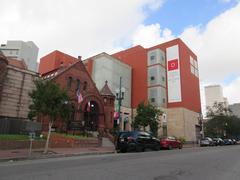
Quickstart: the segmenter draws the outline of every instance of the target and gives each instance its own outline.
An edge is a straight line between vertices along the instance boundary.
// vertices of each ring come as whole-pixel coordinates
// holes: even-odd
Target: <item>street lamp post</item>
[[[122,88],[122,77],[120,77],[120,82],[119,89],[116,90],[116,99],[118,102],[118,119],[117,124],[118,128],[120,126],[121,118],[121,109],[122,101],[124,98],[124,94],[125,90],[126,89]]]

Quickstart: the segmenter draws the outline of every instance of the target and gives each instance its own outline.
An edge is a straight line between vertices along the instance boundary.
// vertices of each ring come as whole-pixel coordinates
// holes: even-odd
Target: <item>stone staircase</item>
[[[114,148],[115,147],[113,143],[109,140],[110,139],[106,137],[102,137],[102,147],[110,147]]]

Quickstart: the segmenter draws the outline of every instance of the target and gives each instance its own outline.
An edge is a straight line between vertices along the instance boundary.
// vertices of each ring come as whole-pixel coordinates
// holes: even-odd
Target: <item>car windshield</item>
[[[130,136],[135,137],[135,133],[133,132],[121,132],[119,136],[121,138],[126,138]]]

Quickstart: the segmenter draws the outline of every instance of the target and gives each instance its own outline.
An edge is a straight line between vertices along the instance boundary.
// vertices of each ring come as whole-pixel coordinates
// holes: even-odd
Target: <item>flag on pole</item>
[[[90,112],[90,105],[91,107],[90,101],[88,101],[87,110],[87,112]]]
[[[83,101],[83,98],[81,94],[79,89],[78,89],[76,94],[77,96],[77,100],[79,104]]]

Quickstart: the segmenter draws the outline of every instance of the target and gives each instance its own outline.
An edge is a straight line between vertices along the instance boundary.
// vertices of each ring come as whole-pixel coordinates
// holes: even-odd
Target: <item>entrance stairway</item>
[[[113,143],[109,140],[110,139],[106,137],[102,137],[102,147],[110,147],[114,148],[115,147]]]

